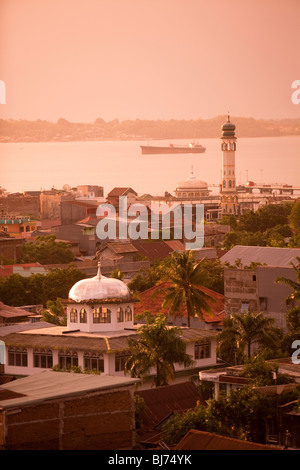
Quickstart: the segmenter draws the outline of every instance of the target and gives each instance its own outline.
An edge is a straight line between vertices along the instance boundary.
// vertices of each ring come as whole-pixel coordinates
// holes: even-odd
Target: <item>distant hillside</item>
[[[42,120],[31,121],[23,120],[6,120],[0,119],[0,142],[33,142],[62,141],[84,141],[112,139],[116,140],[149,139],[181,139],[218,138],[221,134],[221,126],[226,120],[226,116],[219,116],[212,119],[180,120],[129,120],[121,121],[117,119],[107,122],[100,118],[96,119],[94,123],[88,123],[70,122],[63,118],[58,119],[56,123]],[[259,137],[293,135],[300,135],[300,119],[264,120],[257,120],[253,118],[231,117],[231,121],[236,124],[236,133],[238,137]]]

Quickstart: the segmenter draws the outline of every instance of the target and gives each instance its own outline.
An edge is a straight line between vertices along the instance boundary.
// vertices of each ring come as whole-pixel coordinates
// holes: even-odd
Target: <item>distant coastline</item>
[[[123,140],[142,140],[187,139],[216,138],[220,137],[220,129],[227,116],[218,116],[211,119],[177,120],[140,120],[142,119],[120,121],[116,119],[109,121],[105,121],[101,118],[96,119],[93,123],[70,122],[62,117],[55,122],[40,120],[31,121],[22,119],[17,120],[9,119],[0,119],[0,143],[29,142],[61,142],[84,141]],[[300,118],[292,119],[265,120],[232,116],[231,119],[238,128],[238,137],[274,137],[300,135]]]

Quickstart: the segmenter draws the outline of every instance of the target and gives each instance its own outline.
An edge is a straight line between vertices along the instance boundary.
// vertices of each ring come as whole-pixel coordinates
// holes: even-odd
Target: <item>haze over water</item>
[[[10,192],[19,192],[44,189],[59,188],[68,183],[72,188],[78,185],[89,184],[104,186],[105,195],[116,186],[131,187],[140,195],[148,193],[154,196],[163,195],[166,190],[172,194],[177,183],[188,178],[192,167],[196,178],[206,182],[210,185],[218,185],[220,181],[222,160],[222,153],[220,147],[220,139],[201,139],[200,143],[207,148],[204,154],[164,155],[141,155],[140,144],[146,145],[146,141],[108,141],[37,143],[9,143],[0,145],[1,160],[0,165],[0,185]],[[241,138],[237,139],[236,166],[237,184],[245,184],[249,180],[259,183],[279,183],[300,186],[299,168],[300,146],[300,137]],[[172,140],[173,143],[188,143],[187,140]],[[170,141],[158,141],[163,145],[169,145]],[[213,192],[219,192],[217,186]]]

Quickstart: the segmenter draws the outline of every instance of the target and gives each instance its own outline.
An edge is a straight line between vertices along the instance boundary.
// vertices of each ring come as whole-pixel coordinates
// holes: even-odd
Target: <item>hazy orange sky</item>
[[[56,120],[61,117],[74,121],[93,121],[100,116],[104,119],[181,119],[208,118],[229,112],[235,116],[251,116],[255,118],[283,118],[300,116],[300,106],[292,103],[292,82],[300,78],[300,0],[0,0],[0,79],[6,83],[6,104],[0,104],[0,118]]]

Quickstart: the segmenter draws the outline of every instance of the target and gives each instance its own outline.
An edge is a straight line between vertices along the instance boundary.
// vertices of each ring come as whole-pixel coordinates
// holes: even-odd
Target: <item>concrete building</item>
[[[115,377],[91,374],[79,374],[63,372],[45,371],[38,374],[12,381],[1,386],[0,395],[0,449],[7,450],[130,450],[135,446],[135,421],[134,386],[139,380],[126,377]]]
[[[66,225],[70,224],[75,223],[90,216],[96,216],[96,213],[99,202],[96,200],[91,199],[91,200],[82,201],[76,200],[65,200],[67,201],[62,200],[60,206],[60,215],[61,225]]]
[[[69,298],[66,302],[67,314],[67,327],[56,326],[29,330],[11,333],[1,337],[5,344],[7,361],[5,365],[5,373],[17,376],[31,375],[49,369],[56,365],[62,368],[69,366],[78,366],[85,370],[96,369],[105,375],[124,376],[124,366],[130,354],[128,346],[128,337],[137,338],[139,334],[137,330],[139,325],[134,324],[134,305],[139,301],[133,298],[126,284],[119,280],[107,278],[102,275],[99,267],[97,275],[93,278],[84,279],[76,283],[70,291]],[[186,344],[186,351],[194,361],[192,368],[212,366],[216,364],[216,332],[198,328],[182,328],[182,338]],[[179,365],[175,365],[175,370],[189,372]]]
[[[51,233],[55,235],[58,240],[70,242],[78,243],[79,250],[82,255],[90,256],[94,256],[96,254],[97,246],[99,241],[97,237],[96,232],[97,218],[91,216],[77,222],[53,226],[51,229]]]
[[[26,238],[31,237],[32,232],[33,232],[40,226],[40,222],[37,220],[33,220],[29,217],[25,216],[21,216],[17,217],[13,216],[5,216],[0,218],[0,230],[5,232],[8,236],[15,237],[22,237]]]
[[[289,248],[245,246],[236,246],[220,258],[222,262],[230,265],[224,268],[224,278],[225,316],[248,312],[264,312],[266,316],[273,318],[276,321],[274,326],[286,329],[286,313],[288,308],[286,304],[286,299],[292,292],[290,288],[284,285],[275,283],[275,280],[279,277],[283,277],[296,280],[296,274],[290,263],[292,262],[297,264],[297,258],[300,254],[299,248]]]
[[[8,260],[13,262],[17,262],[21,259],[21,255],[22,249],[26,242],[27,241],[23,238],[16,238],[8,237],[5,233],[5,236],[0,236],[0,260]]]

